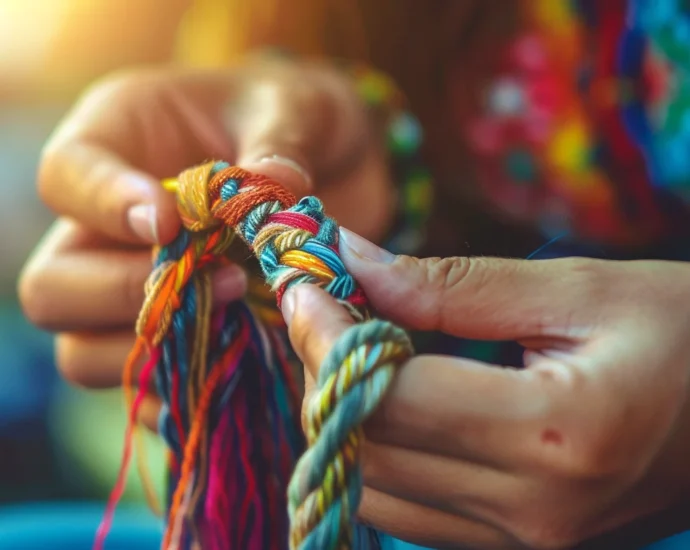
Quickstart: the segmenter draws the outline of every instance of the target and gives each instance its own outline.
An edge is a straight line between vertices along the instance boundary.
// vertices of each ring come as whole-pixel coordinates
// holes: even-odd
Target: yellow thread
[[[172,193],[177,193],[178,187],[178,182],[177,178],[167,178],[162,180],[162,185],[165,190]]]
[[[300,229],[295,229],[290,231],[286,231],[277,236],[274,242],[274,244],[279,252],[283,252],[288,250],[301,248],[313,235],[308,231]]]
[[[210,175],[215,163],[209,162],[199,167],[182,172],[177,179],[177,199],[178,209],[184,225],[191,231],[199,231],[220,225],[221,221],[215,218],[209,204],[207,188]]]
[[[306,271],[315,276],[326,281],[334,279],[336,275],[324,262],[317,257],[300,250],[291,250],[280,256],[280,263],[288,266]]]

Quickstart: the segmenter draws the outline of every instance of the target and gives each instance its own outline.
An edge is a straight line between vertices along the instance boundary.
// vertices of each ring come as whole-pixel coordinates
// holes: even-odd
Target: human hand
[[[454,357],[418,355],[402,366],[386,400],[366,425],[362,461],[365,488],[359,514],[363,521],[395,537],[432,548],[517,549],[565,549],[672,505],[689,493],[690,426],[687,393],[690,358],[690,267],[680,263],[650,261],[620,262],[577,259],[530,261],[476,258],[419,259],[392,255],[344,230],[340,249],[347,268],[364,289],[378,315],[411,329],[439,331],[476,340],[518,340],[525,348],[525,369],[505,368]],[[352,322],[345,310],[323,291],[311,285],[299,285],[285,294],[283,308],[292,344],[306,366],[308,404],[319,366],[337,338]]]
[[[152,268],[150,248],[153,242],[168,243],[181,227],[174,198],[158,182],[208,158],[220,158],[278,180],[297,195],[317,194],[337,217],[375,239],[381,237],[392,214],[392,192],[382,151],[370,134],[367,113],[347,79],[333,69],[319,66],[275,61],[258,61],[227,71],[161,70],[113,77],[89,90],[47,143],[39,171],[38,189],[43,200],[60,217],[28,262],[19,284],[21,301],[28,318],[37,325],[57,333],[56,352],[58,367],[68,380],[87,387],[112,387],[120,384],[122,366],[134,340],[133,327],[144,298],[144,282]],[[246,276],[237,266],[216,272],[214,292],[217,302],[239,299],[246,290]],[[142,409],[142,420],[151,427],[155,426],[159,403],[152,395]]]

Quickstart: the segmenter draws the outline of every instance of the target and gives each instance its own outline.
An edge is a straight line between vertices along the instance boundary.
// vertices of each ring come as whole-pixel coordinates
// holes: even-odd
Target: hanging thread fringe
[[[183,229],[170,245],[154,249],[154,268],[146,286],[146,299],[136,326],[137,342],[125,366],[123,382],[130,412],[121,469],[94,546],[102,549],[117,503],[122,494],[134,447],[140,457],[143,450],[137,438],[139,408],[155,374],[157,393],[164,403],[158,427],[169,448],[169,486],[166,509],[167,525],[162,546],[163,550],[284,550],[377,549],[377,533],[354,522],[363,487],[359,463],[363,423],[383,399],[399,365],[413,354],[407,333],[389,323],[370,318],[365,295],[346,270],[338,254],[338,228],[315,197],[297,199],[274,181],[218,161],[188,170],[165,185],[177,194]],[[336,344],[320,369],[317,394],[306,410],[306,443],[300,424],[301,397],[293,376],[289,346],[282,326],[262,321],[263,309],[239,301],[212,312],[210,270],[224,263],[235,234],[240,237],[259,261],[260,268],[279,305],[287,287],[304,282],[319,285],[337,299],[358,322]],[[137,394],[133,396],[134,369],[144,354],[149,359],[140,371]],[[137,462],[148,493],[152,494],[143,459]]]

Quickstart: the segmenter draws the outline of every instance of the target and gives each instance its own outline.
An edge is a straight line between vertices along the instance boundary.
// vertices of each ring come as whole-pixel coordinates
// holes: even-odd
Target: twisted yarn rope
[[[146,300],[137,324],[137,343],[125,369],[124,383],[131,408],[122,468],[97,539],[97,546],[101,545],[124,486],[140,404],[155,370],[159,394],[165,403],[159,426],[171,450],[168,524],[162,548],[238,549],[289,548],[296,550],[361,549],[376,547],[376,534],[353,522],[363,489],[358,457],[363,435],[362,424],[384,397],[398,366],[413,353],[406,332],[386,322],[370,319],[365,295],[346,270],[338,254],[338,227],[323,211],[322,203],[313,196],[298,200],[278,183],[217,161],[183,172],[168,188],[175,191],[184,228],[173,243],[155,251],[154,269],[146,287]],[[224,261],[235,234],[253,251],[279,305],[288,286],[306,282],[321,286],[341,303],[360,324],[352,326],[337,343],[320,369],[317,394],[307,407],[306,434],[309,448],[295,465],[304,447],[299,427],[300,399],[289,369],[286,346],[277,329],[261,322],[247,304],[235,303],[218,312],[212,313],[209,269]],[[150,358],[139,374],[139,393],[132,399],[130,388],[136,363],[147,349]],[[289,528],[283,529],[285,507],[289,513]]]
[[[310,549],[352,548],[353,542],[350,526],[361,500],[362,482],[359,460],[363,435],[362,422],[374,411],[385,395],[395,375],[396,367],[411,356],[412,351],[407,335],[400,329],[388,323],[374,320],[361,325],[354,325],[342,335],[322,364],[318,379],[319,393],[307,408],[307,436],[310,447],[298,462],[289,487],[289,506],[291,525],[291,548]]]

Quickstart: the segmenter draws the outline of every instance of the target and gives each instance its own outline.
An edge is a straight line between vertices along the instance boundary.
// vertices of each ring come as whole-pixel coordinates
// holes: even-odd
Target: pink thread
[[[117,504],[121,498],[126,486],[126,475],[131,458],[132,450],[132,433],[137,420],[138,411],[148,391],[152,375],[161,355],[161,348],[153,348],[149,359],[142,369],[139,378],[139,387],[129,417],[126,430],[123,458],[116,483],[107,503],[104,516],[98,528],[94,545],[94,550],[101,550],[112,524]]]

